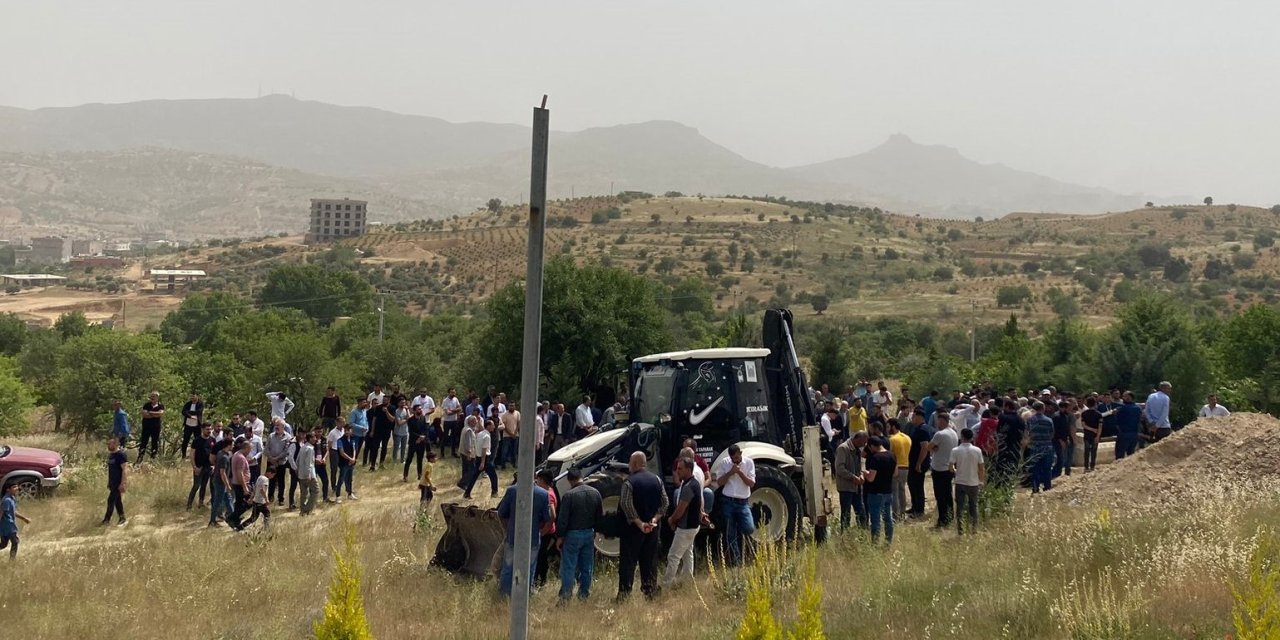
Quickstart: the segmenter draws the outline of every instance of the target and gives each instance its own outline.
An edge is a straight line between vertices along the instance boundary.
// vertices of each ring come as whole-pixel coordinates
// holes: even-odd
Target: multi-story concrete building
[[[31,243],[31,251],[27,259],[32,263],[41,264],[58,264],[67,262],[71,256],[72,247],[70,240],[61,236],[33,237]]]
[[[309,230],[305,237],[307,243],[324,242],[363,235],[366,228],[367,201],[344,199],[311,199],[311,205]]]
[[[72,256],[89,256],[101,254],[103,250],[103,246],[102,242],[95,240],[82,239],[72,240],[72,245],[71,252]]]

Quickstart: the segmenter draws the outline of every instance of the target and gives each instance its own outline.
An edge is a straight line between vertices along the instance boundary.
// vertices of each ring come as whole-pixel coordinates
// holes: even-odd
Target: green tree
[[[65,341],[75,337],[81,336],[88,332],[90,328],[89,322],[83,312],[77,310],[60,315],[54,325],[54,330],[60,335],[62,340]]]
[[[593,390],[609,385],[616,372],[626,366],[628,359],[661,351],[669,344],[659,300],[665,294],[656,283],[625,270],[591,265],[577,267],[570,258],[562,256],[548,262],[545,273],[542,336],[542,375],[547,375],[558,365],[576,377],[580,389]],[[525,295],[523,283],[513,283],[495,293],[487,304],[489,323],[476,337],[485,355],[473,362],[471,379],[476,385],[493,384],[506,389],[519,389],[522,348]]]
[[[210,324],[220,319],[248,312],[250,308],[248,303],[238,296],[228,292],[194,292],[187,296],[179,307],[165,316],[160,325],[161,336],[172,344],[188,344],[196,341]]]
[[[24,432],[29,425],[28,420],[29,411],[34,405],[34,395],[31,390],[21,379],[18,374],[18,365],[12,357],[0,356],[0,435],[10,435]]]
[[[258,296],[258,303],[268,306],[279,306],[299,309],[323,325],[331,324],[336,317],[347,316],[372,308],[374,290],[370,284],[351,271],[328,270],[315,265],[285,265],[272,270]]]
[[[1272,307],[1256,304],[1227,321],[1213,343],[1222,369],[1234,380],[1252,382],[1246,386],[1253,389],[1250,400],[1262,410],[1273,413],[1280,409],[1280,314]]]
[[[1011,286],[1002,286],[997,289],[996,301],[998,306],[1003,307],[1015,306],[1031,299],[1031,291],[1026,285]]]
[[[1209,364],[1203,344],[1195,331],[1185,305],[1166,295],[1147,295],[1121,308],[1117,315],[1117,322],[1110,327],[1100,342],[1095,370],[1100,377],[1100,386],[1114,385],[1130,389],[1140,395],[1149,391],[1162,381],[1170,381],[1173,387],[1171,418],[1184,424],[1194,418],[1209,384]]]
[[[497,214],[502,208],[503,204],[502,200],[498,198],[492,198],[487,201],[486,205],[486,209],[491,213]]]
[[[361,591],[362,573],[356,541],[355,529],[344,509],[342,514],[343,548],[334,550],[334,571],[331,578],[323,618],[314,625],[315,640],[374,640],[368,623]]]
[[[810,297],[810,303],[816,314],[820,315],[829,308],[829,298],[825,295],[820,294]]]
[[[805,351],[809,357],[809,380],[815,387],[822,384],[827,384],[833,389],[843,389],[849,382],[849,369],[852,353],[847,335],[847,328],[841,323],[826,321],[806,328],[806,333],[800,333],[806,345]]]
[[[22,349],[27,337],[28,329],[26,322],[13,313],[0,314],[0,354],[11,356],[17,355]]]
[[[66,425],[76,435],[88,435],[107,431],[112,423],[112,401],[120,400],[130,407],[141,402],[152,390],[158,390],[164,398],[177,399],[183,396],[183,381],[176,371],[176,359],[172,350],[155,335],[107,331],[93,331],[78,337],[73,337],[57,348],[55,355],[54,404],[64,417]]]
[[[1203,203],[1207,206],[1209,206],[1213,205],[1214,200],[1211,196],[1207,196],[1203,199]]]

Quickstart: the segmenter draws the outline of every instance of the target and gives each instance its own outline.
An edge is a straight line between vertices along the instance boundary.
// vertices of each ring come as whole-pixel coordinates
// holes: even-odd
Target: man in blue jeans
[[[892,543],[894,531],[894,523],[892,511],[893,476],[898,472],[897,461],[892,452],[888,450],[888,443],[880,436],[871,436],[867,442],[867,449],[870,454],[866,461],[866,470],[862,472],[863,488],[868,505],[870,531],[873,543],[877,541],[883,524],[886,543]]]
[[[727,456],[720,459],[712,470],[713,482],[721,488],[722,498],[721,502],[726,526],[725,533],[729,564],[736,565],[742,562],[741,538],[749,538],[755,533],[755,527],[749,504],[750,495],[756,480],[754,461],[742,453],[740,447],[736,444],[729,447]]]
[[[499,578],[499,587],[502,594],[509,597],[512,593],[515,552],[515,516],[517,485],[514,481],[506,491],[498,506],[498,514],[506,530],[506,535],[501,572]],[[536,571],[538,551],[540,544],[540,532],[544,524],[552,521],[555,517],[550,507],[550,500],[548,492],[535,484],[533,488],[533,508],[530,562],[525,578],[525,588],[527,589]]]
[[[566,601],[572,596],[575,580],[578,586],[578,597],[584,600],[589,597],[593,574],[595,549],[594,544],[597,524],[603,516],[602,497],[594,487],[583,484],[581,470],[575,467],[566,472],[571,489],[560,496],[556,530],[558,535],[557,546],[561,555],[560,574],[561,584],[559,595],[560,601]]]

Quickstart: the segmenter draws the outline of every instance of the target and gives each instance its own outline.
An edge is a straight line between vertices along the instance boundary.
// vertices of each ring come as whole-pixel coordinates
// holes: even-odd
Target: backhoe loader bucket
[[[491,574],[494,556],[501,551],[505,541],[505,531],[495,509],[479,509],[475,505],[464,506],[457,503],[444,503],[441,507],[446,525],[446,530],[439,542],[432,563],[449,571],[484,578]]]

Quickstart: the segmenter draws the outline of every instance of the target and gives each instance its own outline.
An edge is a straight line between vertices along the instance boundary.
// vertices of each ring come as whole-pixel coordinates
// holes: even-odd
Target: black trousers
[[[910,514],[918,517],[924,514],[926,501],[924,485],[925,477],[925,473],[916,471],[913,466],[908,472],[908,489],[910,497]]]
[[[544,534],[542,537],[538,552],[535,574],[535,585],[541,586],[546,584],[550,558],[556,551],[556,536]]]
[[[182,455],[184,459],[187,457],[189,445],[198,437],[201,428],[198,426],[188,426],[184,424],[183,429],[182,441],[181,445]]]
[[[620,557],[618,598],[624,598],[631,593],[636,569],[638,564],[641,578],[641,592],[646,596],[653,596],[657,585],[657,567],[659,543],[659,531],[656,529],[647,534],[630,524],[625,524],[625,529],[620,537]]]
[[[192,506],[193,502],[198,493],[200,504],[203,505],[205,501],[207,487],[212,476],[212,467],[199,467],[197,472],[193,472],[193,479],[186,506],[189,510]]]
[[[282,463],[274,466],[268,461],[268,468],[274,469],[275,473],[269,480],[267,501],[271,502],[273,499],[283,504],[285,491],[286,465]]]
[[[326,501],[329,499],[329,493],[330,483],[327,472],[327,465],[326,465],[316,467],[316,477],[321,487],[322,495],[322,499]]]
[[[369,464],[371,469],[377,466],[385,464],[385,460],[388,453],[392,433],[389,429],[388,431],[375,433],[371,439],[366,439],[366,452],[365,463]]]
[[[458,420],[443,422],[447,442],[453,456],[458,457],[457,449],[460,443],[460,439],[462,427],[462,422]],[[443,452],[443,444],[441,448]]]
[[[425,440],[422,442],[410,441],[408,444],[408,451],[404,463],[403,476],[407,479],[409,469],[412,461],[416,459],[417,477],[421,477],[422,473],[423,459],[429,449],[429,442]]]
[[[251,507],[249,491],[248,488],[242,485],[233,485],[232,489],[234,494],[234,508],[227,521],[230,526],[235,529],[239,529],[243,527],[242,522],[243,513]]]
[[[122,496],[117,487],[109,487],[109,494],[107,500],[107,507],[106,514],[103,519],[103,523],[109,521],[113,515],[118,515],[119,520],[125,520],[125,512],[122,501]]]
[[[935,497],[938,507],[938,526],[947,526],[952,520],[954,512],[954,504],[953,487],[954,473],[950,471],[939,471],[933,470],[931,474]]]
[[[299,484],[299,480],[297,476],[297,472],[292,467],[288,467],[289,484],[288,495],[288,504],[290,508],[293,508],[295,504],[295,500]]]
[[[153,460],[157,457],[160,444],[161,427],[157,426],[149,427],[144,425],[139,442],[137,463],[140,463],[146,455],[145,451],[149,442],[151,450],[151,456]]]

